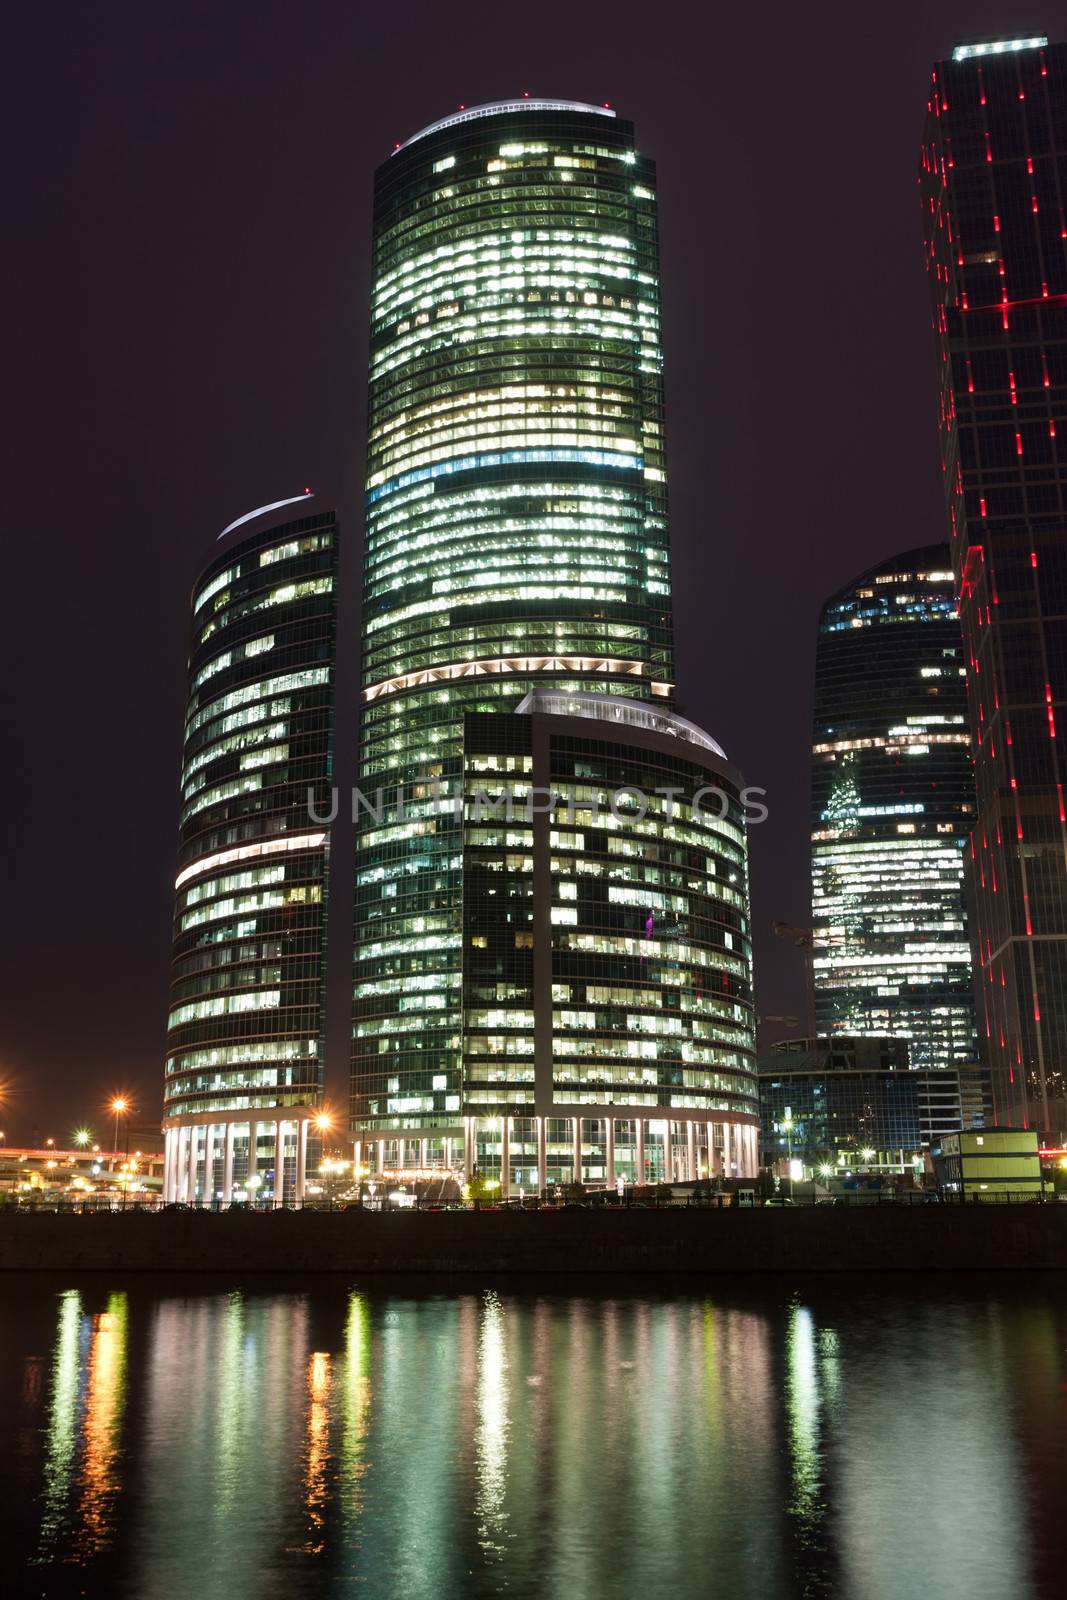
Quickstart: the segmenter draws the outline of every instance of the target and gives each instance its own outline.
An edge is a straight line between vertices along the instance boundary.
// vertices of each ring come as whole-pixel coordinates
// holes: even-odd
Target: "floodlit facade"
[[[556,1128],[580,1105],[610,1104],[609,1079],[555,1102],[550,1069],[515,1079],[501,1053],[525,1064],[535,1034],[521,945],[478,972],[471,881],[488,871],[466,831],[464,792],[471,778],[464,730],[496,715],[501,731],[534,725],[514,716],[525,695],[542,690],[670,711],[673,684],[655,169],[635,148],[633,127],[607,107],[526,99],[461,110],[408,139],[378,171],[375,187],[360,788],[365,804],[358,829],[351,1125],[364,1157],[385,1173],[497,1165],[503,1183],[545,1184],[554,1165],[605,1175],[608,1137],[572,1128],[562,1152]],[[518,826],[503,833],[504,884],[518,892],[530,841]],[[498,1147],[504,1115],[517,1117],[514,1169]],[[753,1110],[740,1086],[720,1110],[743,1121]],[[635,1118],[671,1102],[624,1097]],[[704,1127],[708,1104],[697,1095],[689,1110]]]
[[[239,518],[225,530],[193,590],[189,689],[181,771],[181,803],[164,1107],[166,1200],[193,1202],[272,1197],[278,1202],[303,1198],[310,1122],[322,1098],[325,920],[328,879],[328,833],[309,817],[308,793],[330,783],[338,523],[333,511],[314,511],[308,493]]]
[[[912,1068],[936,1070],[975,1056],[972,972],[965,900],[963,853],[975,817],[962,641],[947,545],[907,551],[864,573],[823,604],[818,632],[812,767],[812,918],[816,1022],[819,1033],[895,1035],[907,1040]]]
[[[978,1042],[994,1072],[998,1121],[1050,1129],[1065,1125],[1064,1072],[1067,1055],[1067,771],[1059,757],[1067,708],[1067,531],[1063,452],[1067,429],[1067,259],[1064,174],[1067,157],[1067,46],[1029,35],[968,43],[933,68],[920,161],[920,195],[937,356],[940,439],[953,565],[961,613],[976,773],[977,813],[966,851],[974,905],[972,943],[978,965]]]

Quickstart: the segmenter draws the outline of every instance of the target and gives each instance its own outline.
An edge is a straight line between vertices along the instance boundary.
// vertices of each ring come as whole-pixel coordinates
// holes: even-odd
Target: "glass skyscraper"
[[[955,575],[962,622],[976,772],[977,814],[966,851],[975,911],[971,937],[979,974],[978,1039],[994,1072],[998,1120],[1054,1128],[1065,1125],[1064,1072],[1067,1055],[1067,772],[1059,757],[1067,714],[1067,511],[1063,448],[1067,423],[1067,47],[1026,36],[963,44],[933,68],[920,161],[920,195],[937,356],[940,441]]]
[[[354,1134],[385,1171],[433,1167],[487,1159],[483,1138],[500,1135],[509,1107],[539,1120],[529,1167],[545,1182],[554,1106],[551,1063],[536,1085],[508,1067],[534,1048],[533,977],[517,954],[480,959],[490,934],[479,927],[465,785],[499,759],[529,760],[530,719],[510,716],[531,692],[556,691],[594,722],[597,699],[623,709],[589,735],[606,744],[617,738],[628,700],[656,710],[644,726],[684,746],[681,718],[670,731],[673,684],[655,169],[635,148],[633,128],[606,106],[526,99],[461,110],[408,139],[378,170],[375,192],[364,608],[363,697],[360,786],[365,803],[357,838],[354,1042],[351,1111]],[[744,968],[725,1032],[751,1062],[745,842],[734,797],[729,848],[735,962]],[[516,823],[497,842],[500,894],[517,902],[525,896],[533,834]],[[631,912],[639,940],[656,895],[648,891]],[[732,1109],[742,1121],[756,1110],[739,1084]],[[571,1105],[571,1169],[584,1169]],[[513,750],[481,749],[513,729]],[[489,735],[479,732],[488,713],[501,719]],[[534,937],[516,923],[513,940]],[[593,1100],[612,1101],[603,1083]]]
[[[327,831],[309,818],[308,793],[330,784],[334,690],[337,524],[333,511],[313,512],[307,493],[240,517],[225,530],[193,590],[189,687],[181,772],[181,806],[164,1097],[165,1195],[169,1200],[198,1201],[269,1195],[277,1201],[303,1197],[310,1121],[322,1097],[325,923],[328,867]]]
[[[908,1039],[911,1068],[942,1068],[974,1057],[974,1005],[965,902],[963,852],[974,823],[974,793],[962,639],[947,545],[902,552],[864,573],[824,603],[820,617],[816,657],[812,784],[812,916],[816,1022],[819,1034],[892,1035]]]

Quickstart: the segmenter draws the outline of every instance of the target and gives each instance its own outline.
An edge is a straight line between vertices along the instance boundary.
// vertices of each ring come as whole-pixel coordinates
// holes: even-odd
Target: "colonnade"
[[[307,1146],[310,1118],[259,1118],[255,1119],[176,1124],[164,1129],[165,1142],[163,1196],[166,1203],[220,1202],[228,1205],[235,1196],[234,1167],[235,1136],[242,1134],[248,1141],[247,1169],[239,1188],[242,1194],[258,1199],[262,1176],[259,1170],[259,1129],[266,1126],[274,1130],[273,1184],[267,1197],[277,1206],[288,1200],[301,1205],[306,1193]],[[296,1143],[295,1175],[285,1195],[285,1156],[287,1137]],[[214,1171],[221,1152],[222,1187],[215,1186]]]
[[[415,1138],[402,1134],[356,1140],[355,1164],[377,1174],[409,1175],[413,1169],[410,1159],[389,1160],[389,1146],[419,1144],[418,1169],[423,1172],[455,1173],[469,1179],[478,1163],[478,1146],[488,1130],[494,1135],[500,1168],[500,1184],[503,1195],[510,1194],[517,1120],[526,1125],[523,1141],[528,1151],[521,1164],[535,1168],[538,1189],[546,1187],[550,1153],[547,1125],[550,1120],[565,1126],[569,1160],[561,1157],[559,1136],[552,1139],[552,1165],[577,1182],[583,1181],[588,1143],[595,1145],[594,1165],[603,1167],[606,1187],[614,1187],[620,1173],[632,1171],[642,1183],[653,1165],[663,1181],[684,1182],[717,1177],[754,1177],[758,1170],[757,1127],[751,1123],[623,1117],[507,1117],[499,1118],[462,1118],[462,1138],[448,1135]],[[628,1129],[624,1155],[619,1148],[619,1124]],[[529,1126],[535,1129],[536,1161],[531,1161]],[[584,1138],[584,1124],[597,1124],[597,1138]],[[685,1129],[681,1141],[671,1130]],[[716,1129],[721,1129],[721,1147],[716,1141]],[[430,1143],[438,1147],[431,1160]]]

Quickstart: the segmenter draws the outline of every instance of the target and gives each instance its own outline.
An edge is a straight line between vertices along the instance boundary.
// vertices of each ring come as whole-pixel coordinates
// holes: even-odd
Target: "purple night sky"
[[[871,12],[843,3],[699,11],[688,5],[397,6],[113,2],[26,9],[8,27],[9,194],[7,442],[10,448],[3,689],[5,856],[0,1072],[11,1093],[0,1115],[9,1143],[104,1124],[99,1105],[118,1086],[133,1092],[140,1122],[160,1115],[189,587],[217,531],[246,509],[314,485],[320,506],[359,507],[362,474],[372,172],[397,141],[454,108],[523,92],[611,102],[658,163],[679,709],[714,733],[751,783],[767,787],[772,819],[751,833],[758,1011],[803,1016],[801,958],[769,925],[808,921],[808,752],[815,623],[820,600],[878,558],[945,536],[935,425],[933,354],[914,177],[930,67],[957,39],[1008,32],[1063,34],[1057,6],[907,1]],[[345,1075],[346,1018],[337,1010],[330,1029],[330,1083]],[[348,518],[349,581],[358,578],[358,513]],[[349,640],[341,662],[352,697],[358,654]],[[333,914],[348,914],[348,882],[338,874]]]

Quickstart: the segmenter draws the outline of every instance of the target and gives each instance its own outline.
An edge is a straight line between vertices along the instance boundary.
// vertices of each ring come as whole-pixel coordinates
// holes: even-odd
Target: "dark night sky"
[[[1057,30],[1058,6],[988,3],[736,7],[733,16],[676,4],[385,5],[114,1],[24,12],[8,60],[10,275],[4,302],[14,360],[6,387],[7,592],[3,626],[4,882],[0,1073],[14,1093],[0,1118],[11,1142],[37,1128],[62,1140],[118,1085],[131,1089],[146,1120],[160,1105],[189,585],[217,530],[246,509],[313,484],[322,503],[357,506],[361,481],[372,171],[397,141],[453,108],[523,92],[612,102],[659,165],[672,528],[682,709],[716,734],[750,781],[768,788],[772,820],[752,833],[757,1000],[763,1014],[802,1008],[800,959],[771,935],[770,920],[807,921],[807,737],[818,602],[877,558],[944,535],[934,419],[933,357],[914,177],[930,65],[963,36]]]

